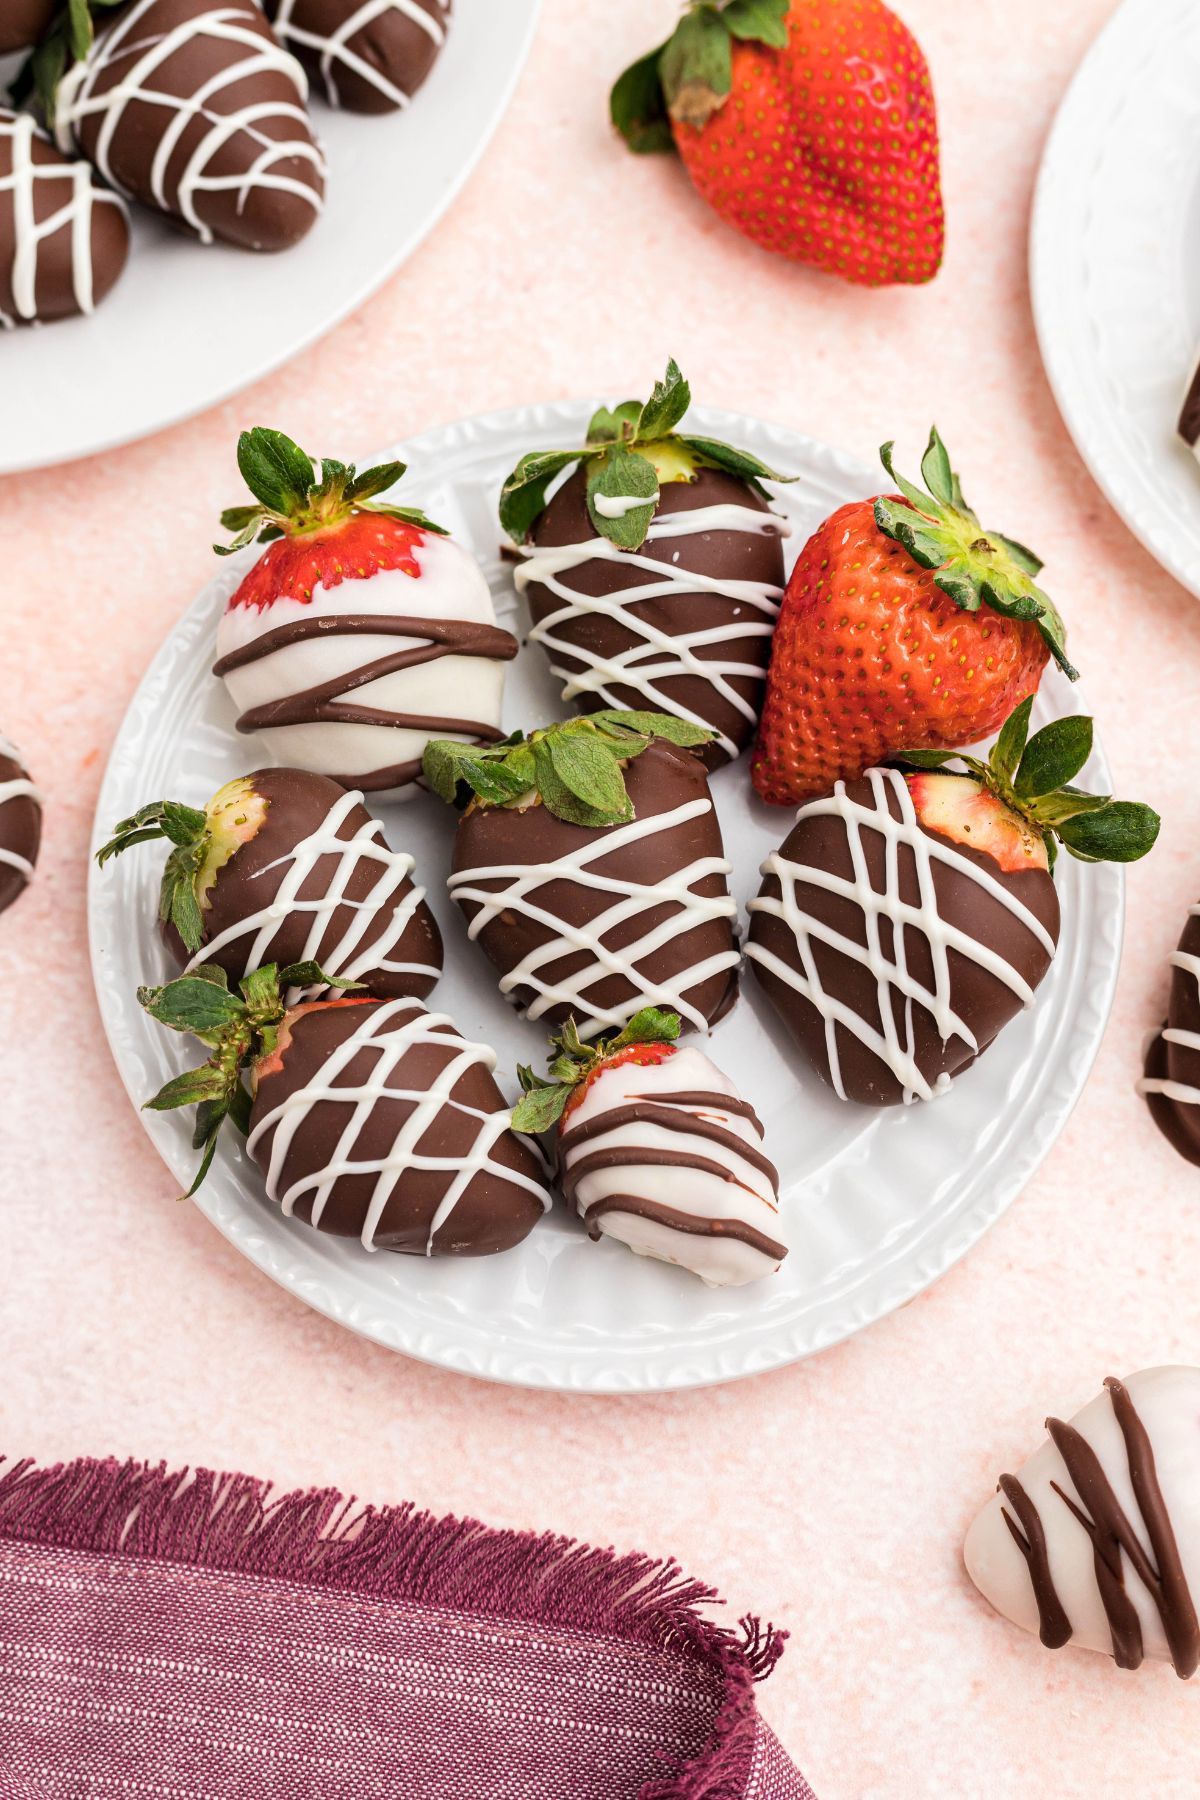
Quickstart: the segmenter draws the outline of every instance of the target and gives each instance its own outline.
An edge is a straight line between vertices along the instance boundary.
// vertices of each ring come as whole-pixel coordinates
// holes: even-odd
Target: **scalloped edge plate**
[[[1015,1197],[1053,1143],[1083,1088],[1108,1015],[1119,962],[1124,887],[1120,870],[1062,861],[1063,941],[1038,1001],[939,1102],[879,1112],[840,1105],[814,1076],[794,1067],[772,1012],[753,980],[711,1039],[714,1060],[731,1070],[755,1068],[752,1096],[766,1123],[768,1148],[783,1171],[790,1258],[770,1281],[716,1294],[680,1271],[630,1255],[610,1239],[595,1245],[561,1207],[506,1257],[463,1261],[374,1256],[285,1219],[264,1200],[259,1178],[234,1142],[223,1149],[196,1204],[253,1264],[322,1313],[380,1343],[459,1372],[524,1386],[593,1392],[661,1391],[715,1383],[778,1367],[839,1341],[915,1297],[966,1252]],[[96,835],[159,791],[199,803],[220,781],[265,759],[232,735],[232,706],[208,672],[215,623],[247,560],[232,559],[186,613],[151,664],[118,734],[98,801]],[[524,449],[578,441],[591,406],[561,403],[510,410],[433,430],[392,452],[413,465],[403,492],[472,546],[492,584],[501,618],[522,629],[509,569],[500,558],[494,505],[501,479]],[[159,858],[144,852],[92,873],[88,899],[92,960],[100,1008],[119,1070],[135,1104],[183,1065],[184,1045],[148,1021],[134,1000],[135,984],[170,974],[161,943],[136,941],[129,920],[153,918]],[[447,971],[434,999],[466,1033],[498,1048],[502,1072],[541,1055],[545,1040],[505,1006],[438,880],[450,856],[445,809],[426,795],[383,812],[391,838],[412,847],[447,943]],[[791,430],[725,412],[695,408],[698,428],[740,442],[801,478],[776,498],[795,526],[790,553],[836,504],[877,491],[876,476],[860,464]],[[741,904],[755,890],[760,857],[784,837],[791,815],[753,800],[744,761],[713,781]],[[539,652],[526,648],[512,669],[505,723],[559,715],[556,691]],[[142,1112],[144,1126],[182,1186],[195,1165],[185,1119]],[[1037,706],[1041,719],[1079,704],[1066,684],[1049,677]],[[1090,774],[1102,785],[1108,773],[1098,752]]]

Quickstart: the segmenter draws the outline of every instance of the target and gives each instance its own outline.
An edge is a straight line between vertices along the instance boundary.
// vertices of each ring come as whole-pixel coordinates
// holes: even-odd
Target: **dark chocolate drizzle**
[[[1051,1417],[1046,1429],[1059,1452],[1078,1496],[1078,1503],[1055,1482],[1052,1488],[1092,1540],[1096,1585],[1109,1623],[1114,1659],[1120,1668],[1139,1668],[1144,1652],[1140,1619],[1124,1585],[1123,1551],[1158,1609],[1174,1669],[1181,1678],[1189,1678],[1200,1664],[1200,1628],[1169,1515],[1158,1481],[1152,1443],[1125,1387],[1118,1379],[1108,1377],[1105,1382],[1126,1450],[1130,1478],[1150,1547],[1148,1555],[1125,1513],[1093,1448],[1076,1428]],[[1054,1648],[1070,1640],[1071,1625],[1054,1588],[1041,1521],[1036,1507],[1014,1476],[1003,1476],[999,1485],[1017,1515],[1021,1531],[1006,1512],[1003,1516],[1027,1563],[1042,1626],[1041,1641]]]
[[[567,1128],[557,1141],[562,1191],[567,1203],[574,1205],[578,1185],[588,1174],[608,1168],[634,1166],[684,1167],[712,1175],[759,1197],[754,1189],[722,1162],[677,1150],[636,1145],[595,1150],[567,1165],[566,1157],[579,1146],[631,1124],[645,1123],[716,1143],[764,1174],[778,1197],[778,1171],[764,1153],[724,1125],[691,1109],[707,1107],[749,1119],[761,1139],[764,1130],[751,1105],[740,1098],[703,1090],[682,1090],[652,1097],[632,1095],[627,1102]],[[591,1237],[599,1236],[598,1218],[616,1210],[695,1235],[735,1238],[779,1262],[788,1254],[786,1248],[742,1220],[704,1217],[682,1212],[654,1200],[636,1195],[609,1195],[590,1205],[584,1214]]]
[[[670,1207],[655,1201],[632,1195],[609,1195],[590,1207],[586,1216],[589,1236],[596,1241],[603,1235],[594,1220],[607,1213],[619,1212],[661,1224],[685,1234],[727,1238],[744,1243],[776,1262],[783,1261],[788,1249],[745,1222],[737,1219],[703,1218]]]
[[[250,642],[218,659],[212,670],[217,677],[251,664],[293,644],[324,636],[361,635],[398,636],[426,641],[373,660],[340,676],[245,711],[235,726],[240,733],[315,723],[346,723],[459,734],[480,742],[498,742],[504,734],[495,727],[476,721],[395,712],[347,702],[344,696],[384,676],[453,655],[511,661],[520,647],[514,635],[498,627],[472,621],[435,619],[400,615],[347,614],[314,616],[271,627]],[[381,777],[394,774],[399,781],[414,779],[420,768],[420,759],[373,772],[371,778],[355,778],[353,784],[364,788],[394,785]]]

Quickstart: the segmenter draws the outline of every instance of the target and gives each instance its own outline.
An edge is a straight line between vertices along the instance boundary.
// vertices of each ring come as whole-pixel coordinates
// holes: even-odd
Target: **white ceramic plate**
[[[1200,596],[1200,469],[1175,434],[1175,423],[1200,340],[1200,7],[1192,0],[1126,0],[1087,53],[1062,103],[1041,164],[1031,231],[1031,288],[1036,325],[1045,367],[1060,410],[1082,457],[1107,498],[1145,547],[1183,584]]]
[[[196,1203],[257,1266],[322,1312],[381,1343],[463,1372],[525,1385],[592,1391],[664,1390],[724,1380],[781,1365],[837,1341],[910,1299],[968,1249],[1014,1197],[1053,1142],[1083,1086],[1108,1013],[1119,957],[1124,896],[1120,872],[1061,859],[1062,945],[1035,1006],[936,1104],[878,1112],[842,1104],[796,1062],[754,982],[711,1040],[713,1058],[741,1079],[765,1122],[767,1147],[783,1174],[784,1218],[792,1252],[777,1277],[742,1289],[714,1293],[681,1271],[635,1257],[610,1240],[595,1245],[564,1210],[549,1215],[520,1248],[501,1258],[452,1262],[367,1254],[284,1218],[263,1198],[259,1175],[230,1140]],[[187,613],[153,662],[120,730],[98,804],[97,843],[116,820],[150,799],[167,796],[199,804],[222,782],[270,758],[234,733],[232,703],[209,672],[216,621],[247,563],[230,561]],[[495,505],[500,482],[523,450],[578,442],[592,407],[561,403],[506,412],[435,430],[395,452],[413,465],[401,491],[474,549],[489,576],[501,621],[523,632],[509,567],[500,561]],[[185,1046],[139,1011],[134,987],[172,974],[152,925],[161,857],[150,847],[91,874],[90,917],[93,964],[103,1018],[129,1095],[140,1103],[184,1064]],[[435,1000],[469,1036],[495,1046],[508,1093],[516,1061],[541,1062],[546,1040],[509,1009],[445,893],[454,815],[430,795],[382,810],[393,842],[412,849],[446,939],[447,968]],[[872,471],[794,432],[711,410],[696,409],[698,429],[740,443],[802,478],[778,497],[796,527],[791,552],[835,505],[877,489]],[[784,837],[791,815],[753,800],[744,761],[713,783],[741,903],[755,892],[760,861]],[[541,651],[526,645],[508,677],[505,726],[531,725],[562,713]],[[181,1185],[194,1170],[189,1123],[182,1115],[140,1115]],[[1039,713],[1075,703],[1065,683],[1050,679]],[[1102,785],[1107,773],[1099,757],[1091,774]]]
[[[118,288],[91,318],[0,334],[0,474],[58,463],[139,439],[216,404],[287,361],[361,305],[413,251],[457,196],[501,119],[531,45],[541,0],[455,0],[455,18],[445,47],[410,109],[376,118],[334,111],[314,96],[311,106],[315,130],[330,161],[325,212],[304,241],[278,256],[258,256],[220,245],[201,248],[141,208],[135,208],[131,261]]]

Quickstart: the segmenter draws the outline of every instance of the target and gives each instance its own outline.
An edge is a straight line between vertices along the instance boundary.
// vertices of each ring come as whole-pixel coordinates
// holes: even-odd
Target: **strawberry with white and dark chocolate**
[[[962,753],[910,752],[901,767],[876,767],[802,807],[780,850],[765,860],[760,894],[752,903],[747,953],[756,976],[809,1061],[841,1098],[877,1105],[933,1099],[983,1052],[1007,1023],[1032,1001],[1058,947],[1060,913],[1052,872],[1058,842],[1081,861],[1132,861],[1147,853],[1156,839],[1159,817],[1144,805],[1090,795],[1070,785],[1091,754],[1092,720],[1074,714],[1028,736],[1032,697],[1012,713],[986,763]]]
[[[703,763],[694,752],[708,739],[700,728],[664,715],[612,710],[554,724],[482,752],[451,743],[433,743],[425,755],[425,781],[439,796],[464,808],[456,834],[449,891],[467,919],[469,931],[501,973],[501,990],[525,1017],[557,1024],[574,1015],[584,1037],[624,1025],[647,1004],[671,1006],[691,1029],[705,1030],[734,1004],[737,988],[736,906],[728,891],[729,869]]]
[[[132,846],[150,840],[166,840],[174,846],[166,859],[160,891],[160,916],[167,945],[179,964],[214,963],[235,983],[266,962],[282,965],[317,962],[332,976],[363,986],[374,998],[425,997],[434,986],[442,969],[442,940],[421,888],[413,885],[414,858],[389,848],[382,826],[366,809],[358,792],[346,790],[327,777],[298,769],[263,769],[225,784],[202,810],[171,801],[153,802],[116,826],[113,838],[97,853],[101,865]]]
[[[518,1071],[525,1094],[513,1112],[514,1129],[536,1135],[554,1131],[559,1181],[565,1199],[579,1212],[594,1239],[611,1235],[637,1253],[687,1268],[711,1286],[741,1285],[775,1272],[788,1252],[779,1228],[778,1173],[762,1148],[763,1128],[753,1108],[700,1049],[676,1044],[682,1022],[674,1012],[649,1007],[639,1012],[617,1036],[584,1045],[571,1019],[553,1043],[548,1080],[523,1067]]]
[[[429,74],[446,41],[453,0],[266,0],[267,11],[279,40],[296,55],[309,72],[319,93],[332,106],[361,113],[378,114],[406,107]]]
[[[788,481],[748,452],[678,429],[690,404],[690,389],[673,361],[646,404],[631,401],[593,415],[582,447],[532,452],[523,457],[503,486],[500,523],[524,555],[514,579],[529,603],[533,624],[530,638],[545,649],[564,696],[586,711],[628,708],[666,712],[714,733],[703,757],[710,768],[737,757],[755,734],[784,577],[783,538],[791,528],[769,505],[763,481]],[[573,471],[550,498],[549,488],[567,469]]]
[[[280,760],[382,796],[407,798],[418,779],[424,747],[433,737],[456,737],[468,742],[498,742],[505,665],[518,651],[515,636],[497,627],[490,590],[477,562],[422,513],[380,498],[406,471],[396,461],[363,471],[327,459],[318,466],[280,432],[255,428],[239,439],[238,464],[256,503],[226,510],[221,523],[236,534],[230,552],[256,541],[268,547],[231,598],[218,630],[215,673],[224,679],[240,712],[237,730],[261,735]]]
[[[31,73],[61,149],[78,151],[116,191],[164,214],[205,244],[218,240],[251,250],[270,252],[288,248],[309,232],[324,204],[325,162],[306,113],[307,81],[299,62],[278,43],[257,0],[143,0],[114,8],[111,0],[73,0],[63,7],[31,58]]]
[[[1157,1125],[1174,1149],[1191,1163],[1200,1165],[1200,904],[1191,907],[1177,946],[1170,959],[1171,977],[1167,1019],[1146,1046],[1144,1075],[1139,1088]]]
[[[288,1007],[287,991],[337,985],[320,966],[306,964],[291,968],[263,967],[230,991],[222,970],[205,965],[163,987],[139,989],[139,1002],[158,1023],[199,1037],[212,1051],[205,1064],[170,1081],[147,1106],[160,1111],[196,1104],[195,1146],[204,1153],[191,1193],[206,1176],[226,1118],[245,1134],[247,1152],[265,1176],[267,1195],[283,1212],[334,1236],[358,1238],[365,1249],[429,1256],[496,1254],[520,1243],[550,1206],[537,1154],[510,1130],[510,1113],[493,1078],[495,1053],[461,1038],[450,1019],[408,999],[383,1001],[347,996]]]
[[[22,894],[32,878],[40,847],[42,814],[40,798],[15,746],[0,733],[0,912],[4,911]]]

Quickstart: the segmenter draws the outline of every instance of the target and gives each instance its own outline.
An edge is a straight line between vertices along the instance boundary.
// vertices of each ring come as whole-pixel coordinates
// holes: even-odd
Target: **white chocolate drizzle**
[[[246,1143],[251,1156],[266,1132],[275,1127],[266,1178],[268,1195],[290,1217],[300,1199],[312,1194],[310,1222],[316,1228],[339,1177],[373,1175],[377,1177],[360,1234],[364,1249],[374,1252],[376,1232],[388,1203],[410,1170],[445,1171],[450,1179],[430,1221],[425,1254],[432,1255],[434,1237],[477,1176],[489,1173],[536,1196],[546,1212],[552,1203],[545,1186],[519,1169],[493,1159],[494,1146],[510,1131],[510,1111],[484,1112],[453,1098],[454,1087],[474,1064],[494,1070],[497,1055],[489,1048],[462,1040],[447,1014],[431,1013],[414,1000],[401,999],[364,1008],[357,1028],[323,1061],[318,1077],[299,1088],[255,1123]],[[297,1130],[322,1101],[349,1109],[349,1116],[327,1164],[280,1189],[286,1156]],[[409,1102],[413,1107],[382,1159],[357,1156],[360,1134],[375,1106],[390,1101]],[[417,1146],[446,1110],[477,1123],[470,1152],[449,1157],[418,1151]],[[428,1045],[454,1051],[428,1088],[407,1087],[399,1075],[404,1058]],[[373,1055],[369,1078],[358,1086],[339,1082],[339,1076],[365,1051]]]
[[[240,3],[200,10],[168,31],[139,36],[142,22],[160,0],[139,0],[99,35],[90,55],[70,68],[59,86],[55,132],[61,149],[78,139],[81,121],[96,113],[103,118],[92,161],[111,185],[126,192],[113,170],[110,159],[116,135],[131,101],[162,109],[170,116],[161,133],[150,172],[150,190],[159,209],[180,216],[206,245],[214,235],[197,210],[203,194],[237,189],[241,207],[254,188],[293,194],[320,211],[323,199],[317,188],[279,170],[275,165],[295,159],[311,162],[319,180],[324,171],[324,156],[311,138],[306,107],[308,81],[297,59],[264,33],[260,9]],[[155,85],[157,71],[195,39],[217,40],[241,51],[187,98]],[[284,75],[296,90],[296,104],[258,101],[225,113],[210,109],[219,92],[267,72]],[[246,169],[225,175],[211,172],[227,142],[244,132],[260,149]],[[168,173],[181,138],[196,117],[203,120],[207,129],[177,180],[175,201],[168,199]],[[298,128],[289,138],[273,139],[258,128],[264,119],[294,120]],[[115,85],[97,93],[99,78],[120,62],[127,65]]]
[[[1138,1093],[1144,1096],[1159,1095],[1178,1104],[1200,1106],[1200,1088],[1168,1077],[1157,1078],[1143,1077],[1138,1084]],[[1168,1024],[1160,1032],[1153,1034],[1165,1043],[1200,1054],[1200,1033]],[[1170,966],[1187,974],[1196,982],[1198,999],[1200,999],[1200,956],[1176,949],[1169,959]],[[1188,918],[1200,916],[1200,904],[1188,908]]]
[[[727,879],[732,867],[723,856],[704,856],[652,885],[598,870],[595,865],[625,847],[655,833],[669,831],[712,812],[712,800],[707,794],[662,813],[594,834],[580,848],[548,865],[519,863],[484,866],[452,872],[446,885],[453,900],[479,905],[467,933],[473,941],[496,916],[515,912],[551,928],[553,935],[502,976],[499,987],[506,997],[524,985],[537,995],[521,1015],[536,1021],[551,1007],[566,1006],[579,1015],[579,1035],[586,1039],[609,1027],[622,1027],[645,1005],[669,1006],[700,1031],[709,1030],[708,1018],[687,998],[689,993],[716,974],[739,966],[740,952],[733,946],[689,967],[672,980],[652,980],[642,966],[675,937],[720,919],[736,920],[736,904],[728,893],[705,898],[694,890],[707,877],[717,873]],[[563,880],[595,891],[600,909],[586,922],[576,926],[536,902],[536,891]],[[586,991],[608,976],[622,976],[633,990],[626,1002],[605,1009],[584,998]],[[619,926],[666,905],[672,908],[667,918],[619,949],[608,941]],[[589,959],[577,973],[551,981],[545,971],[561,959],[582,949]]]
[[[8,140],[11,148],[11,171],[0,177],[0,195],[10,193],[13,213],[13,259],[10,278],[16,317],[12,318],[0,308],[0,328],[14,328],[18,322],[31,322],[37,318],[37,286],[41,245],[63,229],[70,229],[72,290],[78,313],[88,315],[94,310],[94,268],[92,250],[92,232],[95,207],[107,205],[125,213],[121,199],[98,188],[87,162],[43,163],[34,161],[33,144],[38,135],[33,119],[25,115],[8,117],[0,110],[0,140]],[[42,223],[37,222],[35,200],[38,185],[54,183],[60,187],[64,201]]]
[[[1004,956],[941,916],[934,884],[935,863],[948,864],[1015,916],[1051,957],[1055,941],[1035,914],[1004,886],[947,842],[932,837],[920,826],[906,781],[896,769],[872,769],[866,773],[874,796],[872,807],[852,801],[840,780],[832,794],[800,808],[796,820],[835,815],[844,823],[853,872],[850,880],[812,864],[797,864],[776,851],[761,865],[761,874],[779,879],[780,897],[761,896],[749,903],[749,910],[780,919],[794,938],[801,966],[798,970],[762,944],[748,942],[746,955],[811,1002],[823,1018],[831,1084],[845,1100],[837,1042],[838,1026],[859,1040],[889,1069],[903,1089],[904,1103],[930,1099],[950,1086],[950,1076],[943,1072],[932,1087],[920,1070],[914,1052],[914,1005],[929,1013],[943,1042],[957,1036],[972,1052],[980,1047],[968,1024],[953,1010],[949,952],[953,950],[1003,982],[1028,1007],[1034,990]],[[823,988],[813,952],[818,942],[867,968],[877,985],[880,1028]],[[863,946],[805,910],[796,893],[801,883],[856,903],[865,919],[867,943]],[[910,927],[926,938],[933,969],[933,987],[926,986],[909,968],[904,939]],[[862,837],[868,829],[885,838],[885,888],[877,893],[869,876]],[[900,847],[909,850],[920,896],[915,906],[901,899]],[[892,1006],[892,991],[903,996],[903,1033],[898,1029]],[[891,921],[890,950],[884,949],[880,918]],[[888,794],[898,801],[900,817],[892,816]]]
[[[707,681],[749,724],[757,723],[755,707],[732,686],[732,678],[745,677],[761,682],[764,670],[758,665],[696,652],[750,637],[771,638],[783,590],[774,584],[709,576],[676,561],[660,562],[637,552],[622,550],[600,535],[579,544],[531,547],[514,577],[522,594],[532,582],[541,585],[562,604],[533,626],[528,637],[548,650],[553,674],[563,682],[563,700],[597,694],[608,707],[621,707],[628,702],[612,693],[614,686],[635,690],[648,710],[664,711],[710,729],[712,722],[663,692],[663,684],[687,675]],[[731,531],[788,536],[790,524],[776,513],[730,502],[655,516],[645,540],[652,543],[708,532]],[[704,629],[667,632],[630,610],[644,602],[694,592],[717,594],[748,607],[753,615]],[[603,614],[620,622],[635,638],[634,643],[609,658],[560,636],[563,627],[591,614]],[[561,578],[593,559],[607,561],[643,572],[648,579],[606,596],[584,595]],[[723,733],[718,740],[728,757],[736,757],[739,748]],[[576,674],[569,671],[559,659],[564,656],[587,666]],[[627,497],[629,507],[648,503],[648,497]],[[628,503],[624,496],[600,509],[609,517],[609,507]]]
[[[293,17],[297,0],[280,0],[273,23],[280,41],[318,54],[321,76],[331,105],[341,105],[336,79],[339,68],[362,79],[387,98],[390,104],[398,108],[408,106],[413,95],[385,77],[381,69],[353,50],[353,39],[389,13],[399,13],[421,27],[439,50],[446,40],[445,22],[427,11],[417,0],[364,0],[356,9],[350,1],[345,19],[331,32],[318,32],[295,25]]]
[[[271,950],[279,925],[297,914],[310,914],[311,924],[299,961],[318,960],[328,975],[355,982],[376,973],[417,976],[440,973],[436,965],[401,962],[389,958],[424,898],[425,889],[415,886],[395,906],[382,933],[365,947],[363,941],[376,919],[391,906],[415,867],[413,857],[389,848],[380,822],[371,817],[349,838],[339,835],[344,822],[363,801],[362,793],[349,791],[335,803],[318,829],[300,842],[290,854],[265,866],[258,874],[263,879],[285,864],[288,869],[273,900],[209,940],[187,965],[189,969],[213,960],[219,953],[246,938],[243,966],[249,971],[275,959]],[[336,856],[339,864],[323,895],[301,899],[301,890],[321,859]],[[375,863],[379,873],[368,896],[357,901],[346,898],[347,889],[362,863]],[[346,930],[332,945],[321,944],[331,917],[341,908],[350,914]],[[288,991],[288,1005],[326,993],[327,988],[318,985]]]
[[[28,799],[41,806],[41,795],[29,776],[23,773],[5,781],[0,781],[0,809],[19,799]],[[33,862],[11,849],[0,846],[0,866],[14,869],[27,885],[31,880],[34,872]],[[0,755],[22,768],[19,752],[15,745],[0,732]]]

